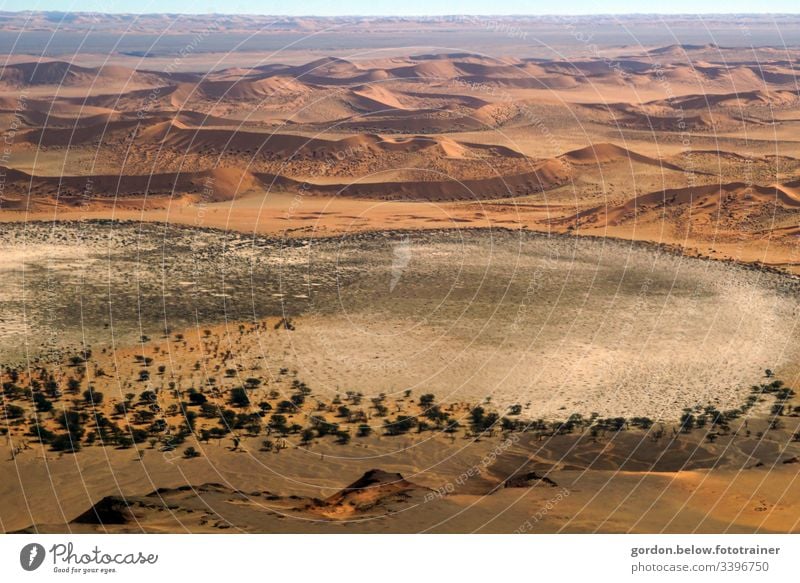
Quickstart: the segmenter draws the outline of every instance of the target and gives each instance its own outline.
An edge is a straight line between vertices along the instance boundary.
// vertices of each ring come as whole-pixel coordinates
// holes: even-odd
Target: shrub
[[[435,398],[433,394],[425,394],[420,397],[419,401],[420,407],[427,408],[434,404]]]
[[[81,447],[78,439],[74,439],[68,432],[64,434],[60,434],[54,437],[50,442],[51,447],[53,451],[71,452],[75,452],[79,451]]]
[[[231,390],[230,395],[230,401],[232,405],[239,407],[247,407],[250,403],[249,397],[246,390],[241,387],[236,387]]]
[[[132,438],[128,436],[120,436],[117,440],[118,447],[126,449],[133,446],[134,442]]]
[[[101,392],[93,390],[90,386],[90,388],[83,392],[83,397],[85,402],[89,404],[94,404],[96,405],[102,403],[104,395]]]
[[[208,418],[213,418],[218,416],[219,412],[218,407],[211,403],[206,403],[200,404],[200,413],[203,417]]]
[[[287,425],[287,421],[285,416],[280,414],[273,414],[269,422],[268,426],[271,430],[275,430],[281,433],[286,433],[288,430]]]
[[[191,405],[201,405],[206,404],[208,400],[206,396],[202,393],[195,391],[190,391],[189,394],[189,401]]]
[[[501,420],[501,427],[503,431],[513,431],[517,429],[518,422],[510,419],[504,416]]]
[[[37,412],[48,412],[53,410],[53,403],[47,399],[44,395],[40,393],[36,393],[33,398],[36,408]]]
[[[424,416],[433,421],[438,422],[444,421],[448,416],[447,414],[442,411],[439,405],[433,405],[424,412]]]
[[[444,431],[447,433],[453,433],[457,431],[461,424],[455,419],[449,419],[445,421]]]
[[[75,438],[78,439],[83,435],[82,421],[80,413],[73,410],[62,412],[57,418],[58,423],[70,434]]]
[[[309,429],[304,429],[301,433],[301,443],[305,445],[309,444],[313,440],[314,436],[313,430]]]
[[[146,441],[149,435],[146,429],[137,428],[131,431],[131,438],[134,443],[142,443]]]
[[[50,443],[55,436],[55,434],[44,427],[37,423],[31,425],[29,430],[29,434],[34,437],[38,439],[41,443]]]
[[[317,431],[318,435],[321,437],[328,434],[333,433],[338,429],[338,425],[329,422],[325,420],[325,418],[318,416],[311,416],[310,421],[312,425]]]
[[[148,403],[155,403],[157,400],[157,396],[155,392],[151,390],[145,390],[140,395],[140,401]]]
[[[478,427],[482,427],[483,424],[485,411],[483,407],[477,406],[470,411],[470,417],[472,424]]]
[[[690,411],[686,411],[681,417],[681,430],[685,433],[690,432],[693,428],[695,424],[696,420],[694,415]]]
[[[384,429],[388,435],[398,435],[406,433],[416,425],[416,419],[412,417],[402,415],[397,417],[393,423],[388,421],[384,423]]]

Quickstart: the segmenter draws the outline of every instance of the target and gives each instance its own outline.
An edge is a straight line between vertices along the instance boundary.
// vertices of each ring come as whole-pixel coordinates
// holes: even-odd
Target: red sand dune
[[[598,143],[573,151],[565,153],[561,158],[575,165],[601,165],[616,162],[638,163],[678,171],[683,171],[683,169],[671,163],[634,152],[622,147],[609,143]]]

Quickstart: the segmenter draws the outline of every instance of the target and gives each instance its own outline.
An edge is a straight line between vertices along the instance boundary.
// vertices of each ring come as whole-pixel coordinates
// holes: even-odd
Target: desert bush
[[[69,433],[57,435],[51,439],[50,444],[52,450],[62,452],[76,452],[80,450],[81,446],[79,440],[74,439]]]
[[[230,392],[230,401],[232,405],[239,407],[245,407],[250,404],[250,400],[246,390],[242,387],[234,387]]]

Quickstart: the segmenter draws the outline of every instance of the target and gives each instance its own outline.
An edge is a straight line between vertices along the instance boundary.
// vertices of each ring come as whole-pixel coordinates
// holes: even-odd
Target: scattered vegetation
[[[307,448],[326,438],[342,445],[374,436],[398,436],[431,432],[476,439],[515,432],[529,432],[541,438],[584,432],[594,440],[632,430],[646,432],[653,440],[669,435],[669,427],[647,417],[604,417],[575,413],[557,422],[530,418],[519,403],[509,406],[503,415],[492,408],[490,399],[479,405],[438,403],[434,394],[424,393],[414,400],[409,390],[391,398],[383,393],[366,400],[360,392],[348,390],[326,401],[315,397],[313,389],[284,367],[276,375],[262,374],[259,366],[243,367],[212,329],[198,335],[207,361],[190,360],[191,373],[173,363],[156,362],[167,353],[143,341],[140,352],[132,356],[129,373],[106,376],[89,350],[67,357],[63,370],[39,365],[31,370],[6,366],[0,372],[3,399],[0,410],[10,437],[22,436],[45,445],[55,452],[73,453],[89,446],[129,448],[148,443],[150,448],[171,452],[192,438],[197,444],[229,439],[238,451],[242,438],[264,436],[260,451],[278,453],[293,443]],[[795,392],[766,370],[764,383],[753,386],[747,400],[737,409],[721,411],[712,406],[688,407],[671,429],[673,437],[701,430],[709,443],[738,430],[750,435],[749,411],[762,402],[768,415],[764,432],[783,428],[787,417],[800,417]],[[186,460],[200,455],[197,447],[188,444],[182,451]],[[280,320],[278,328],[290,329],[291,320]],[[184,335],[174,334],[171,341],[186,343]],[[800,431],[794,431],[792,439],[800,442]],[[159,375],[149,375],[155,365]],[[99,383],[107,392],[97,390]]]

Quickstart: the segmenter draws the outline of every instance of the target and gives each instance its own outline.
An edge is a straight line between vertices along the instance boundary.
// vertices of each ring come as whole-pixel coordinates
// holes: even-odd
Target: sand
[[[770,420],[774,396],[759,396],[732,425],[679,433],[676,423],[684,408],[738,409],[770,368],[791,386],[800,378],[796,350],[797,280],[785,274],[800,274],[800,146],[795,138],[800,111],[795,72],[795,18],[689,21],[672,16],[655,26],[644,17],[597,18],[598,44],[581,42],[584,22],[528,19],[456,20],[342,18],[325,34],[330,22],[312,17],[285,19],[264,31],[262,18],[218,17],[209,36],[205,17],[179,18],[148,52],[139,35],[165,32],[162,19],[94,15],[122,44],[79,51],[71,44],[90,23],[80,16],[60,24],[62,34],[50,39],[48,18],[33,13],[25,24],[12,14],[0,27],[20,51],[4,58],[0,103],[4,147],[0,185],[0,326],[2,360],[47,368],[61,384],[80,372],[67,360],[91,344],[108,415],[114,405],[152,385],[167,409],[183,398],[166,385],[172,377],[205,390],[221,404],[245,374],[264,378],[258,398],[293,394],[292,381],[305,382],[332,417],[337,394],[385,395],[390,414],[422,415],[416,399],[429,391],[463,424],[453,435],[436,429],[392,437],[378,431],[344,445],[322,436],[300,448],[296,432],[284,451],[261,451],[261,436],[194,444],[202,456],[186,460],[143,444],[131,449],[88,445],[76,455],[58,454],[24,437],[18,421],[0,454],[11,478],[0,482],[0,529],[66,532],[797,532],[797,409]],[[583,427],[564,435],[552,428],[474,435],[467,414],[478,403],[501,414],[520,404],[520,419],[563,420],[571,414],[652,418],[653,430]],[[139,378],[143,351],[158,361],[146,386]],[[314,403],[292,418],[306,427]],[[370,422],[382,423],[378,408],[368,408]],[[787,46],[773,47],[777,25]]]
[[[308,241],[249,238],[231,234],[119,224],[80,223],[71,226],[21,225],[5,234],[4,256],[22,263],[27,271],[7,270],[7,312],[13,321],[26,315],[27,329],[5,329],[0,340],[7,355],[36,356],[64,345],[130,343],[141,334],[160,335],[164,329],[281,316],[296,318],[296,330],[289,334],[265,334],[237,342],[237,358],[247,366],[266,353],[270,368],[291,367],[322,396],[353,390],[372,396],[431,391],[444,402],[490,402],[501,410],[519,403],[529,418],[559,419],[574,413],[676,420],[685,407],[713,405],[723,410],[738,407],[766,369],[780,370],[797,361],[793,327],[798,309],[792,280],[633,245],[504,231],[390,233]],[[44,252],[53,240],[60,241],[52,255]]]

